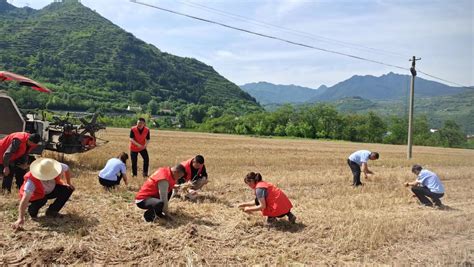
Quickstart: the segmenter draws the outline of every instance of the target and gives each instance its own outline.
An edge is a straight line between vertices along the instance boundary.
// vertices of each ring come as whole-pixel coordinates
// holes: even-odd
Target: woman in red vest
[[[144,220],[147,222],[153,222],[157,216],[159,217],[163,217],[167,216],[168,210],[168,200],[170,199],[172,192],[177,180],[186,175],[185,168],[180,164],[174,167],[164,167],[160,168],[145,181],[140,190],[136,195],[135,202],[138,207],[146,210],[144,214]]]
[[[292,204],[283,191],[270,183],[262,181],[262,177],[260,173],[249,172],[244,179],[244,182],[255,191],[256,198],[255,201],[248,202],[240,204],[238,207],[245,212],[250,213],[256,211],[261,211],[262,215],[267,217],[267,224],[275,223],[277,219],[288,215],[288,220],[294,224],[296,220],[296,216],[291,213]]]
[[[23,227],[27,207],[30,218],[37,218],[39,209],[45,205],[48,199],[56,199],[49,207],[46,212],[46,216],[51,217],[61,217],[59,212],[68,200],[74,190],[74,187],[62,181],[61,177],[63,173],[68,171],[67,165],[62,164],[55,160],[46,158],[41,158],[34,161],[30,167],[30,171],[25,176],[25,180],[19,191],[20,199],[18,219],[12,226],[15,230]],[[67,180],[69,178],[65,175]]]
[[[24,132],[17,132],[9,135],[0,140],[0,171],[4,178],[2,184],[3,191],[9,192],[10,194],[14,175],[16,179],[16,184],[19,189],[23,182],[23,177],[26,172],[29,152],[34,149],[41,140],[39,134],[32,134]]]
[[[132,168],[132,177],[137,176],[137,166],[138,154],[142,155],[143,161],[143,167],[142,174],[144,178],[148,177],[149,156],[147,150],[147,146],[149,142],[150,138],[150,133],[149,128],[145,127],[146,123],[144,118],[139,118],[136,126],[132,127],[130,133],[130,145]]]

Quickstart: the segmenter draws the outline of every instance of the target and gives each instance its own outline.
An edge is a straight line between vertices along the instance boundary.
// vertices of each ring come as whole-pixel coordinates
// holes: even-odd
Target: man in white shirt
[[[347,162],[353,174],[353,186],[357,187],[358,186],[363,185],[360,180],[361,168],[362,166],[362,171],[367,179],[368,174],[374,174],[368,167],[368,160],[375,160],[379,159],[379,152],[373,152],[366,150],[360,150],[351,154],[348,159]]]
[[[411,190],[416,196],[418,198],[422,205],[432,207],[434,202],[435,207],[442,207],[441,199],[444,195],[445,191],[444,186],[441,181],[439,177],[434,173],[428,170],[424,169],[419,165],[414,165],[411,172],[417,175],[417,179],[413,182],[409,183],[409,182],[405,183],[405,186],[412,186]],[[428,197],[432,199],[432,203],[428,198]]]

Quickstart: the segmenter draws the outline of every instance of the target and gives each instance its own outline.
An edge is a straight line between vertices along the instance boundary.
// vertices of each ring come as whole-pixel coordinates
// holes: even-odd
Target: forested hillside
[[[25,108],[46,107],[52,109],[119,111],[125,109],[129,105],[140,105],[144,108],[178,108],[190,103],[203,105],[207,108],[213,106],[235,106],[242,111],[260,109],[254,98],[220,75],[210,66],[191,58],[178,57],[161,51],[154,46],[141,41],[77,1],[65,1],[61,3],[53,3],[40,10],[34,10],[30,8],[17,8],[9,4],[4,0],[0,0],[0,69],[19,73],[36,79],[51,87],[56,93],[52,96],[38,96],[31,106],[21,106]],[[25,89],[16,92],[14,97],[21,102],[22,97],[25,101],[33,95]]]

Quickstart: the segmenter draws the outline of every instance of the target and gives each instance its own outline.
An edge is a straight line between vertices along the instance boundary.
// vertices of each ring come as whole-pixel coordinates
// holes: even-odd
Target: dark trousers
[[[435,206],[441,206],[442,204],[440,198],[444,197],[444,193],[434,193],[430,191],[427,187],[418,186],[414,186],[411,190],[417,197],[422,204],[428,206],[432,206],[434,202]],[[433,202],[430,201],[427,197],[431,198]]]
[[[348,159],[347,162],[352,172],[353,176],[353,185],[356,186],[362,185],[361,181],[360,180],[361,171],[360,166],[356,163]]]
[[[108,188],[112,188],[119,185],[123,176],[123,174],[119,174],[121,175],[117,175],[117,181],[113,181],[101,178],[99,175],[98,179],[99,177],[99,182],[100,184],[108,189]]]
[[[290,217],[292,213],[291,214],[291,210],[286,213],[275,217],[267,217],[270,218],[281,218],[285,216],[286,216]],[[260,204],[257,197],[256,199],[255,197],[255,205],[259,206],[258,205]]]
[[[137,203],[137,207],[138,207],[141,209],[150,210],[150,209],[154,210],[155,214],[160,217],[163,217],[162,212],[164,205],[162,200],[157,198],[151,197]],[[172,195],[172,191],[168,193],[168,200],[170,199]]]
[[[138,153],[142,156],[143,160],[143,174],[144,176],[148,176],[149,156],[146,148],[143,150],[139,152],[133,152],[134,151],[129,152],[131,153],[132,171],[132,175],[135,176],[137,175],[137,167]]]
[[[46,204],[48,199],[55,199],[53,203],[47,209],[46,213],[56,213],[60,211],[65,204],[69,199],[73,191],[73,190],[66,186],[57,184],[52,192],[46,195],[44,198],[30,202],[28,209],[28,213],[29,213],[31,217],[37,217],[40,208]]]
[[[17,166],[11,165],[10,168],[10,173],[7,177],[3,177],[2,185],[2,189],[11,192],[13,180],[13,178],[15,178],[15,182],[18,189],[22,186],[24,179],[24,175],[25,175],[27,171]],[[4,172],[3,171],[4,166],[0,164],[0,172]]]

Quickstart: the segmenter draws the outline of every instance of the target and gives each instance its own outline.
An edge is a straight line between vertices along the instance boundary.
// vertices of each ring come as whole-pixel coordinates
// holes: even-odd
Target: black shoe
[[[153,222],[155,220],[156,216],[155,211],[152,209],[147,209],[149,210],[145,211],[144,215],[143,215],[145,222]]]
[[[45,214],[47,216],[45,217],[56,218],[62,218],[65,216],[56,211],[53,211],[47,210]]]
[[[297,217],[293,214],[290,212],[288,215],[288,219],[290,223],[295,224],[296,222]]]

